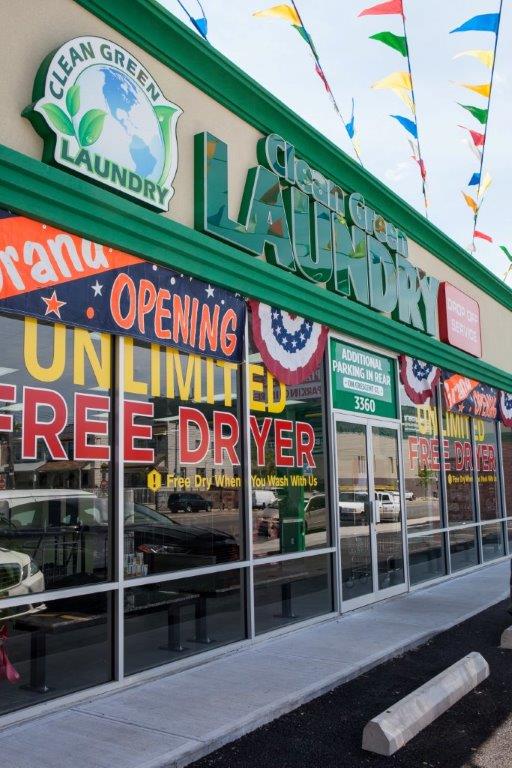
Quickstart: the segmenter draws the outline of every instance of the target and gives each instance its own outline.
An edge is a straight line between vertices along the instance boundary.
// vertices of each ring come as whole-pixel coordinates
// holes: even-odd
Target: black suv
[[[212,502],[198,493],[175,492],[171,494],[168,499],[168,509],[172,512],[192,512],[203,511],[210,512],[212,508]]]

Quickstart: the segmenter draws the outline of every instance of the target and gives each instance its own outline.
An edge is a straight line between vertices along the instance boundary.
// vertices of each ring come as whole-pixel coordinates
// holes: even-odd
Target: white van
[[[253,509],[262,509],[269,506],[277,501],[277,497],[273,490],[252,490],[252,505]]]

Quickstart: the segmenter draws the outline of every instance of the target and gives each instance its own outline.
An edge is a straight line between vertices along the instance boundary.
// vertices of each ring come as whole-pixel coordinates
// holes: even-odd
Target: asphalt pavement
[[[503,601],[459,625],[437,636],[425,645],[379,666],[349,682],[192,764],[190,768],[346,768],[512,768],[512,650],[500,650],[499,643],[502,630],[512,624],[512,618],[507,611],[510,602]],[[479,651],[490,664],[490,678],[460,701],[392,757],[383,757],[361,750],[362,731],[366,722],[471,651]]]

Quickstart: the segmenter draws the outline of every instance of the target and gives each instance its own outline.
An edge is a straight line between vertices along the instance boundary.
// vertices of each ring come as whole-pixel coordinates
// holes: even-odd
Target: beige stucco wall
[[[127,49],[144,65],[157,82],[165,96],[183,109],[178,125],[179,163],[174,185],[175,193],[168,213],[162,214],[188,226],[193,227],[193,140],[196,133],[208,130],[228,144],[230,161],[229,165],[230,215],[236,217],[248,168],[256,165],[256,144],[261,134],[239,118],[92,15],[71,0],[0,0],[0,16],[2,27],[2,39],[10,44],[0,46],[0,143],[38,159],[42,156],[42,141],[27,120],[21,118],[21,111],[30,103],[34,78],[41,63],[48,53],[73,37],[90,34],[107,38]],[[479,302],[482,320],[483,357],[488,363],[512,372],[512,335],[506,331],[512,318],[507,310],[422,248],[409,241],[410,260],[439,279],[451,282]]]

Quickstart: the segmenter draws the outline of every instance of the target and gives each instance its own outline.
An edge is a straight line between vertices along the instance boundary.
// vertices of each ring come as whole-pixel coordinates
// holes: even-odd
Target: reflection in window
[[[443,410],[443,448],[445,459],[445,467],[447,498],[448,522],[451,526],[469,523],[475,520],[474,498],[473,459],[470,420],[466,415],[451,413]]]
[[[409,568],[411,584],[416,584],[446,575],[446,562],[444,540],[444,535],[441,533],[424,536],[411,538],[410,537],[408,542],[409,552]]]
[[[254,593],[256,633],[259,634],[292,623],[330,612],[333,608],[332,601],[330,555],[280,561],[259,565],[254,568]]]
[[[286,386],[275,379],[260,361],[260,356],[253,351],[248,368],[249,390],[253,533],[253,550],[255,558],[272,554],[298,552],[326,545],[329,515],[326,491],[322,412],[323,406],[321,369],[319,369],[300,385]]]
[[[108,619],[110,608],[110,596],[105,593],[78,597],[0,610],[0,641],[10,663],[10,680],[0,676],[0,714],[41,703],[60,696],[107,682],[112,678],[110,623]]]
[[[480,516],[482,520],[493,520],[500,516],[497,467],[497,447],[496,424],[492,421],[474,419],[474,430],[476,446],[477,473],[480,510]]]
[[[244,639],[246,634],[243,605],[243,579],[241,571],[234,570],[136,587],[125,591],[125,666],[128,674],[203,652],[208,649]]]
[[[433,404],[415,405],[406,394],[404,386],[400,384],[400,391],[403,447],[404,455],[404,477],[408,532],[425,531],[441,527],[440,472],[440,450],[438,428],[437,406]]]
[[[504,554],[504,547],[503,524],[500,522],[490,524],[481,525],[482,546],[484,562],[493,560],[503,556]]]
[[[452,572],[464,569],[478,564],[478,557],[476,533],[476,528],[472,527],[464,530],[454,530],[450,532],[450,545],[451,567]]]
[[[506,427],[500,424],[501,442],[503,467],[504,487],[505,497],[506,515],[512,517],[512,427]]]
[[[175,349],[125,340],[125,410],[130,408],[130,416],[125,418],[125,547],[124,570],[128,578],[240,560],[242,552],[241,540],[242,470],[239,401],[239,365],[179,352]],[[131,434],[130,441],[126,439],[127,424]]]
[[[44,590],[77,586],[106,580],[109,576],[110,460],[111,428],[110,424],[111,388],[111,338],[107,335],[38,322],[34,319],[2,316],[0,327],[0,347],[3,351],[0,372],[0,595],[10,597]]]

